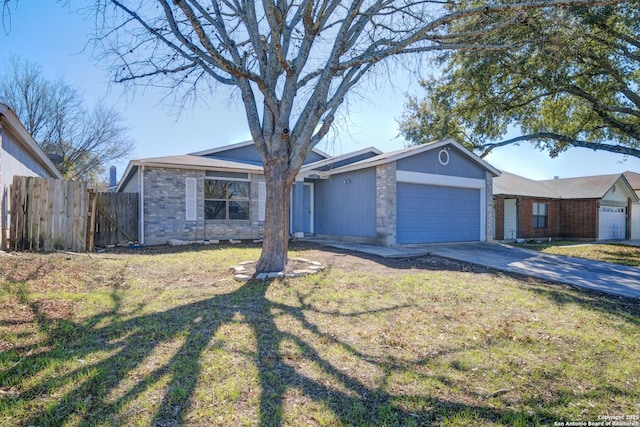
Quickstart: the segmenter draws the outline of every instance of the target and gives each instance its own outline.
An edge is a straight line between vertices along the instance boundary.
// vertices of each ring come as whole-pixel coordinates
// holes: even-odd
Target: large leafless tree
[[[620,0],[469,1],[464,0],[158,0],[98,0],[100,31],[99,39],[106,54],[111,57],[116,81],[165,85],[173,91],[195,94],[216,84],[235,88],[245,108],[247,121],[254,142],[263,160],[267,189],[265,237],[262,254],[257,267],[260,272],[280,271],[287,262],[289,195],[295,177],[311,149],[325,137],[346,97],[376,65],[391,58],[405,58],[426,52],[445,49],[483,50],[509,48],[485,36],[511,25],[523,25],[522,16],[531,10],[552,7],[599,6],[624,2]],[[463,33],[452,33],[453,24],[466,20],[472,22]]]
[[[133,152],[134,144],[128,135],[128,130],[120,113],[115,109],[98,101],[92,109],[85,108],[83,98],[77,89],[62,79],[47,79],[39,65],[17,57],[13,57],[0,75],[0,101],[8,106],[13,110],[44,152],[54,157],[54,162],[61,173],[68,179],[85,181],[95,186],[102,185],[102,176],[110,163],[125,158]]]

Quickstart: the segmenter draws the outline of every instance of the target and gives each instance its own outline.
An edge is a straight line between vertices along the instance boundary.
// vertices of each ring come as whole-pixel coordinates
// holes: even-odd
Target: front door
[[[313,233],[312,220],[312,185],[314,184],[308,183],[303,184],[303,220],[302,225],[304,233]]]
[[[314,203],[314,191],[313,183],[300,182],[296,182],[292,190],[291,199],[290,224],[291,227],[290,232],[295,233],[305,233],[310,234],[314,233],[314,217],[313,207]]]
[[[518,235],[517,206],[517,199],[504,199],[504,229],[503,240],[513,240],[517,239]]]

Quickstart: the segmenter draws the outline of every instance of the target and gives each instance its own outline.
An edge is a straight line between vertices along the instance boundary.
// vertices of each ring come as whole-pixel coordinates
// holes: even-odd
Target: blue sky
[[[52,0],[25,1],[12,2],[9,35],[0,29],[0,66],[4,67],[11,55],[17,55],[24,59],[41,65],[48,78],[62,77],[82,92],[89,106],[100,99],[120,110],[130,129],[130,135],[136,143],[136,150],[132,158],[141,158],[182,154],[247,140],[250,136],[241,103],[230,101],[224,88],[211,98],[202,99],[197,105],[180,110],[162,101],[166,93],[150,88],[140,88],[127,92],[119,85],[112,83],[106,70],[109,64],[97,62],[92,56],[90,41],[92,22],[71,11],[83,4],[78,0],[71,0],[64,6]],[[419,89],[414,78],[401,75],[385,85],[380,78],[376,85],[370,83],[360,91],[361,96],[352,96],[343,112],[346,118],[329,139],[318,147],[322,150],[336,154],[373,146],[387,152],[404,147],[405,141],[398,136],[397,118],[402,114],[406,93],[416,93]],[[640,172],[640,159],[583,149],[572,149],[555,159],[525,144],[497,149],[485,159],[496,168],[536,179],[550,179],[555,176],[566,177],[619,173],[629,170]],[[130,158],[117,165],[120,175]],[[430,74],[430,70],[425,70],[424,75]]]

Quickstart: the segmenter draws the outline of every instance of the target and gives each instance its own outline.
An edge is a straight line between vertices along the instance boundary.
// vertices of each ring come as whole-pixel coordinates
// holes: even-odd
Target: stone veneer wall
[[[148,245],[166,244],[169,239],[192,240],[204,240],[204,205],[202,200],[204,171],[198,171],[162,168],[152,168],[146,167],[143,172],[144,199],[143,203],[144,215],[144,243]],[[197,207],[198,217],[197,221],[186,221],[186,178],[197,178],[198,203]]]
[[[205,221],[204,216],[204,187],[205,171],[200,171],[164,168],[144,168],[144,243],[148,245],[166,244],[169,239],[175,239],[192,241],[222,239],[257,239],[263,235],[264,222],[258,220],[258,182],[263,181],[263,175],[251,175],[250,221]],[[193,221],[186,221],[186,178],[197,178],[197,219]]]
[[[376,224],[377,244],[385,246],[391,246],[396,244],[397,206],[396,208],[397,198],[396,175],[396,161],[391,163],[380,165],[376,167],[377,198],[376,205]]]
[[[485,229],[486,241],[490,242],[494,240],[496,233],[496,218],[495,216],[496,212],[494,208],[493,187],[493,174],[487,171],[486,170],[485,175],[486,188],[485,186],[486,210]]]

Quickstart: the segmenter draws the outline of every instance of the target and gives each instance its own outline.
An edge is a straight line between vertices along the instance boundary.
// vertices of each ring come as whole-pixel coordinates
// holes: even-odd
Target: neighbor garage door
[[[601,206],[599,210],[599,232],[598,239],[601,240],[622,239],[626,239],[626,209],[622,207]]]
[[[481,193],[479,189],[457,188],[405,183],[397,183],[397,243],[404,244],[467,241],[480,241],[481,229]]]

